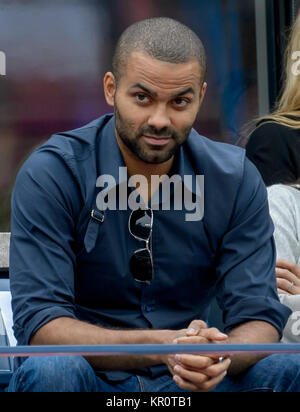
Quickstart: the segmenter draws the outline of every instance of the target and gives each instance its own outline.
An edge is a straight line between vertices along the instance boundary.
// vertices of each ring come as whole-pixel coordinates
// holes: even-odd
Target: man
[[[206,91],[206,59],[202,43],[189,28],[171,19],[157,18],[142,21],[130,26],[121,36],[114,55],[113,70],[104,76],[104,89],[107,103],[114,108],[115,116],[107,115],[75,131],[55,135],[28,159],[18,176],[12,201],[11,282],[15,334],[20,344],[126,344],[222,342],[237,343],[278,342],[290,311],[278,301],[274,274],[275,254],[265,188],[257,171],[245,158],[243,150],[200,137],[192,128]],[[276,390],[296,390],[299,380],[299,361],[293,356],[267,358],[257,363],[259,357],[237,356],[220,362],[213,356],[182,355],[174,356],[135,356],[36,358],[27,359],[16,372],[9,386],[9,391],[139,391],[198,391],[252,389],[254,384]],[[161,182],[174,175],[182,178],[204,176],[205,192],[199,194],[193,185],[186,184],[195,199],[204,198],[204,215],[198,220],[187,220],[186,211],[175,207],[162,211],[160,200],[152,205],[152,200],[163,187],[153,176],[165,177]],[[208,328],[202,320],[207,320],[210,302],[216,294],[223,311],[227,334]],[[130,210],[124,203],[124,166],[131,178],[140,176],[135,195],[136,203],[154,206]],[[178,189],[174,188],[169,194],[173,202]],[[103,195],[104,177],[110,182]],[[117,208],[111,207],[117,193]],[[227,373],[231,376],[240,375],[239,379],[225,377]],[[130,187],[125,199],[132,197]]]

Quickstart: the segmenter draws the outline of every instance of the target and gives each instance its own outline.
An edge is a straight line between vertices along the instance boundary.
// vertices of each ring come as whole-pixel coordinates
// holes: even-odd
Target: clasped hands
[[[208,392],[212,390],[223,380],[226,375],[231,362],[230,358],[226,358],[220,362],[219,355],[206,355],[178,354],[176,355],[169,355],[166,359],[166,363],[177,385],[183,390],[199,392]],[[208,328],[205,322],[198,320],[194,320],[187,329],[178,334],[173,341],[173,343],[180,344],[192,344],[225,343],[228,341],[228,336],[222,333],[217,328]]]

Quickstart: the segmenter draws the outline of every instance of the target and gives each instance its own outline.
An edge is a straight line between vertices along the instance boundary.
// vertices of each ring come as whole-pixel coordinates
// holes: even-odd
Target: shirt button
[[[148,313],[152,311],[152,307],[148,305],[145,305],[144,307],[144,311],[148,312]]]

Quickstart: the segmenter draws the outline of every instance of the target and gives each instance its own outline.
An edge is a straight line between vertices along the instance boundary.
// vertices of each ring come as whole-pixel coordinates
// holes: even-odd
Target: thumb
[[[187,330],[186,335],[189,336],[193,336],[197,335],[200,331],[201,329],[205,329],[207,328],[207,324],[204,321],[200,320],[193,320],[190,324]]]
[[[216,328],[210,328],[201,331],[201,335],[210,341],[223,341],[227,339],[228,339],[228,335],[225,334],[221,332]]]

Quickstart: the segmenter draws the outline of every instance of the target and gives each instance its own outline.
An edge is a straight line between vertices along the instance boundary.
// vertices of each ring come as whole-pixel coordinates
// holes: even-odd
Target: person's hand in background
[[[300,294],[300,269],[298,265],[292,262],[282,259],[276,261],[276,271],[278,294],[282,294],[295,295]]]

